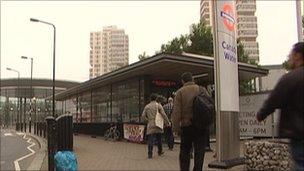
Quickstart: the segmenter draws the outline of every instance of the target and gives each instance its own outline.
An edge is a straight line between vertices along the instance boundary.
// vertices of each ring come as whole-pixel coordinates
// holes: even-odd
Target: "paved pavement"
[[[0,139],[1,145],[1,155],[0,157],[1,161],[0,170],[14,170],[19,167],[15,165],[19,165],[21,170],[24,170],[28,168],[28,167],[31,163],[35,155],[35,154],[30,156],[28,154],[33,153],[27,148],[32,145],[31,149],[35,151],[39,148],[36,141],[32,139],[31,140],[25,139],[24,140],[23,135],[17,135],[19,134],[14,131],[5,129],[1,131],[1,135]],[[18,164],[14,164],[14,161],[18,162]],[[25,158],[24,156],[29,156]],[[23,157],[24,159],[21,158]]]
[[[74,150],[78,158],[79,170],[179,170],[178,157],[179,149],[179,145],[176,145],[174,151],[169,151],[165,146],[165,155],[161,157],[154,155],[152,159],[147,159],[147,148],[146,144],[138,144],[127,142],[118,142],[106,141],[101,138],[92,138],[89,136],[83,135],[74,136]],[[215,160],[213,157],[213,152],[207,152],[205,155],[204,170],[218,170],[214,169],[207,168],[208,163]],[[229,170],[244,170],[244,166],[238,166],[233,168]],[[154,154],[157,154],[156,147],[154,149]],[[214,143],[210,145],[214,150]]]

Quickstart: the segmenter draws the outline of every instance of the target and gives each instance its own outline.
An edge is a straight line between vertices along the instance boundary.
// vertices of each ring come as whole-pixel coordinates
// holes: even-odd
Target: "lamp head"
[[[30,18],[30,21],[33,22],[39,22],[39,20],[38,19]]]

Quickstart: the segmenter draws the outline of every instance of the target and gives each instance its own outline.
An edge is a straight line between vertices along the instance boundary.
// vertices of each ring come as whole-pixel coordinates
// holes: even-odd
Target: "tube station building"
[[[109,127],[109,125],[114,123],[119,124],[121,129],[124,133],[124,136],[131,134],[143,134],[143,127],[137,127],[144,124],[140,117],[145,105],[149,102],[149,97],[151,93],[156,93],[166,98],[171,97],[182,85],[180,79],[182,73],[187,72],[191,72],[196,77],[195,82],[200,85],[211,88],[214,83],[214,61],[213,57],[204,56],[184,53],[180,55],[166,54],[162,53],[137,62],[130,65],[81,83],[65,91],[60,92],[56,94],[56,111],[62,111],[59,113],[68,113],[73,115],[74,128],[74,132],[98,136],[102,136]],[[243,63],[238,63],[239,81],[248,80],[268,75],[268,70],[256,66]]]

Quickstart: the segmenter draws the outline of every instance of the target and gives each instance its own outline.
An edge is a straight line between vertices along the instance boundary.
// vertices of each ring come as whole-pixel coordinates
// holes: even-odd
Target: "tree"
[[[206,26],[204,22],[201,22],[197,24],[192,24],[191,28],[191,32],[188,36],[187,34],[179,36],[170,41],[166,44],[162,44],[161,46],[161,50],[160,51],[165,53],[180,54],[183,52],[193,53],[198,54],[212,56],[213,52],[213,40],[211,32],[211,28]]]
[[[166,44],[162,44],[160,52],[170,53],[175,54],[180,54],[183,52],[185,52],[197,54],[209,56],[213,56],[213,36],[211,31],[211,27],[207,26],[203,21],[197,24],[192,24],[191,29],[191,33],[188,35],[182,35],[179,37],[177,37],[170,41]],[[254,64],[256,65],[255,61],[250,61],[248,57],[248,54],[245,53],[244,48],[241,42],[242,41],[237,40],[237,51],[238,61],[246,63]]]
[[[160,51],[164,53],[179,54],[180,54],[184,51],[187,51],[189,39],[188,35],[181,35],[178,39],[177,37],[170,41],[166,44],[162,44],[161,46],[161,50]]]
[[[147,55],[145,51],[143,53],[138,56],[138,58],[140,61],[144,59],[151,57]]]
[[[186,50],[189,50],[186,52],[192,53],[204,55],[209,56],[213,56],[213,38],[211,30],[211,27],[206,26],[205,22],[201,21],[203,22],[201,22],[197,24],[192,24],[192,27],[191,32],[189,36],[190,42],[190,47]]]
[[[237,52],[238,60],[239,62],[248,63],[249,61],[248,59],[248,55],[249,54],[245,53],[243,44],[241,43],[239,39],[237,39]]]
[[[202,20],[200,23],[196,24],[192,24],[191,29],[191,31],[189,35],[182,35],[179,37],[177,37],[170,41],[166,44],[162,44],[161,47],[161,52],[176,54],[180,54],[183,52],[185,52],[197,54],[209,56],[214,56],[213,53],[213,36],[211,31],[211,27],[207,26],[206,25]],[[239,39],[237,41],[237,51],[238,61],[240,62],[252,64],[258,66],[258,65],[255,60],[250,60],[248,54],[245,52],[244,47]],[[249,81],[242,81],[239,83],[240,87],[240,90],[239,88],[241,94],[251,92],[254,88],[254,87],[251,80]]]
[[[282,64],[283,68],[287,70],[287,71],[291,70],[291,66],[288,60],[289,59],[285,60]]]

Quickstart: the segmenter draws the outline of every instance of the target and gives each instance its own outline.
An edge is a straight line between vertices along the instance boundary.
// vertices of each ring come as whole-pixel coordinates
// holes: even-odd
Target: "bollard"
[[[56,150],[56,138],[55,140],[56,134],[56,122],[54,118],[55,117],[49,116],[46,118],[47,126],[47,135],[48,153],[48,170],[50,171],[54,171],[54,157]]]
[[[63,115],[59,116],[56,120],[57,126],[57,135],[58,151],[73,151],[73,128],[72,115],[70,114],[65,114],[67,115]]]
[[[35,131],[36,133],[34,134],[38,135],[38,122],[35,122]]]
[[[37,125],[37,135],[40,136],[40,122],[38,122]]]
[[[33,122],[34,135],[35,133],[36,135],[36,122]]]
[[[38,135],[38,124],[39,123],[35,122],[35,134]]]
[[[42,131],[41,128],[41,122],[38,122],[38,134],[40,137],[42,132],[40,131]]]
[[[31,125],[32,121],[31,123],[31,116],[29,119],[29,133],[33,133],[31,131],[32,123]]]
[[[43,135],[43,125],[42,124],[44,123],[40,122],[40,132],[39,136],[42,137]]]
[[[36,122],[36,134],[38,137],[39,133],[39,122]]]
[[[43,138],[46,138],[46,122],[43,122]]]

